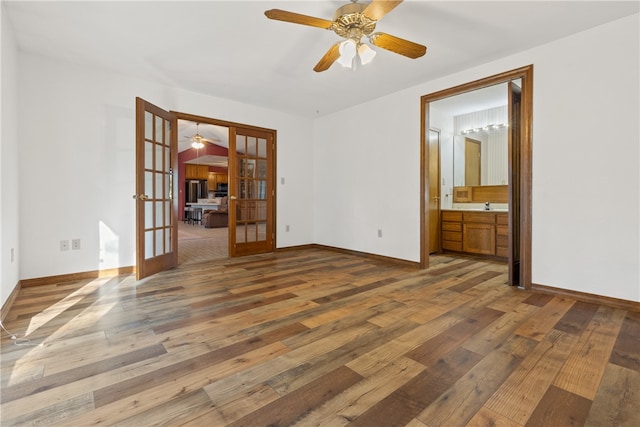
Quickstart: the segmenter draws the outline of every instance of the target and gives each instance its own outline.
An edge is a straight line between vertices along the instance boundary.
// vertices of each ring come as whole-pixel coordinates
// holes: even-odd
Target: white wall
[[[532,278],[534,283],[640,302],[639,241],[639,108],[639,18],[636,14],[534,49],[417,86],[320,119],[316,121],[314,161],[316,169],[315,238],[319,243],[415,261],[419,259],[419,159],[420,96],[526,65],[534,64],[532,247]],[[378,228],[383,228],[383,238],[375,237]]]
[[[80,66],[28,54],[19,54],[19,127],[20,237],[21,247],[20,278],[25,279],[135,265],[135,204],[131,197],[135,192],[135,96],[139,97],[166,109],[270,128],[277,130],[277,174],[286,178],[285,185],[278,185],[278,224],[290,224],[290,233],[279,227],[277,234],[277,247],[309,243],[312,239],[312,178],[309,167],[298,160],[312,157],[312,120],[293,116],[236,102],[165,87],[101,70]],[[81,238],[81,250],[60,251],[59,240]]]
[[[419,100],[412,91],[405,91],[328,116],[316,119],[314,162],[315,168],[315,219],[314,227],[315,241],[320,244],[414,261],[419,261],[419,208],[420,204],[419,183],[420,146],[419,109]],[[378,230],[382,230],[382,237],[378,237]]]
[[[17,101],[18,97],[17,88],[17,49],[11,26],[4,11],[4,2],[0,6],[1,34],[0,99],[0,192],[1,196],[0,209],[0,306],[4,305],[19,280],[19,241],[18,230],[19,226],[18,203],[18,166]]]

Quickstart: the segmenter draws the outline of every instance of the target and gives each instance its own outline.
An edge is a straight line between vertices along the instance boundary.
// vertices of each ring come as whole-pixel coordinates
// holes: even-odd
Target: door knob
[[[142,194],[140,195],[133,195],[132,198],[134,199],[145,200],[149,199],[149,196],[145,195],[147,194]]]
[[[230,196],[229,195],[229,200],[237,200],[236,196],[232,196],[234,195]]]

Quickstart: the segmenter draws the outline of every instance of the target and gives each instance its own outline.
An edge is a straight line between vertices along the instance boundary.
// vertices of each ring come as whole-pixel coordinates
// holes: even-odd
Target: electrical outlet
[[[378,229],[378,237],[381,238],[382,236],[382,230],[380,229]]]
[[[285,231],[288,232],[290,231],[290,226],[288,225],[285,226]]]
[[[14,261],[14,248],[11,248],[10,253],[11,263],[15,262]]]
[[[81,247],[81,240],[79,239],[73,239],[72,242],[71,246],[73,250],[79,250]]]
[[[60,251],[68,251],[69,249],[69,240],[61,240],[60,243]]]

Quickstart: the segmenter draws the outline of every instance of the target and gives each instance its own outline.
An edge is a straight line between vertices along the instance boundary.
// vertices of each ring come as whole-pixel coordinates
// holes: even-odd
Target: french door
[[[133,197],[136,201],[136,276],[138,280],[177,265],[177,231],[176,210],[174,204],[175,187],[174,182],[174,172],[177,166],[177,133],[176,118],[173,114],[136,97],[136,193]]]
[[[229,247],[231,257],[236,256],[272,252],[274,248],[274,207],[275,191],[273,183],[275,174],[273,158],[275,154],[274,137],[273,131],[245,128],[233,126],[230,130],[229,149]]]

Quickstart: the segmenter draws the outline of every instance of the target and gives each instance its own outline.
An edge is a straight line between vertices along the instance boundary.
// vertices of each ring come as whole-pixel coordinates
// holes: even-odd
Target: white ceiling
[[[428,49],[425,56],[414,60],[376,48],[378,54],[372,63],[355,71],[342,68],[337,63],[323,73],[315,73],[312,68],[338,38],[333,32],[317,28],[270,20],[263,15],[266,9],[277,8],[332,20],[335,9],[349,1],[234,1],[68,1],[1,1],[14,30],[20,50],[100,67],[172,86],[309,117],[327,114],[421,83],[542,44],[638,12],[638,1],[436,1],[406,0],[379,22],[376,29],[426,45]]]
[[[214,144],[228,149],[228,135],[229,129],[225,127],[183,120],[178,120],[178,153],[190,149],[194,149],[192,146],[192,138],[196,133],[203,137],[205,144]],[[191,163],[222,167],[228,167],[228,158],[224,156],[206,154],[204,149],[201,153],[198,149],[196,155],[192,160],[185,163]]]

